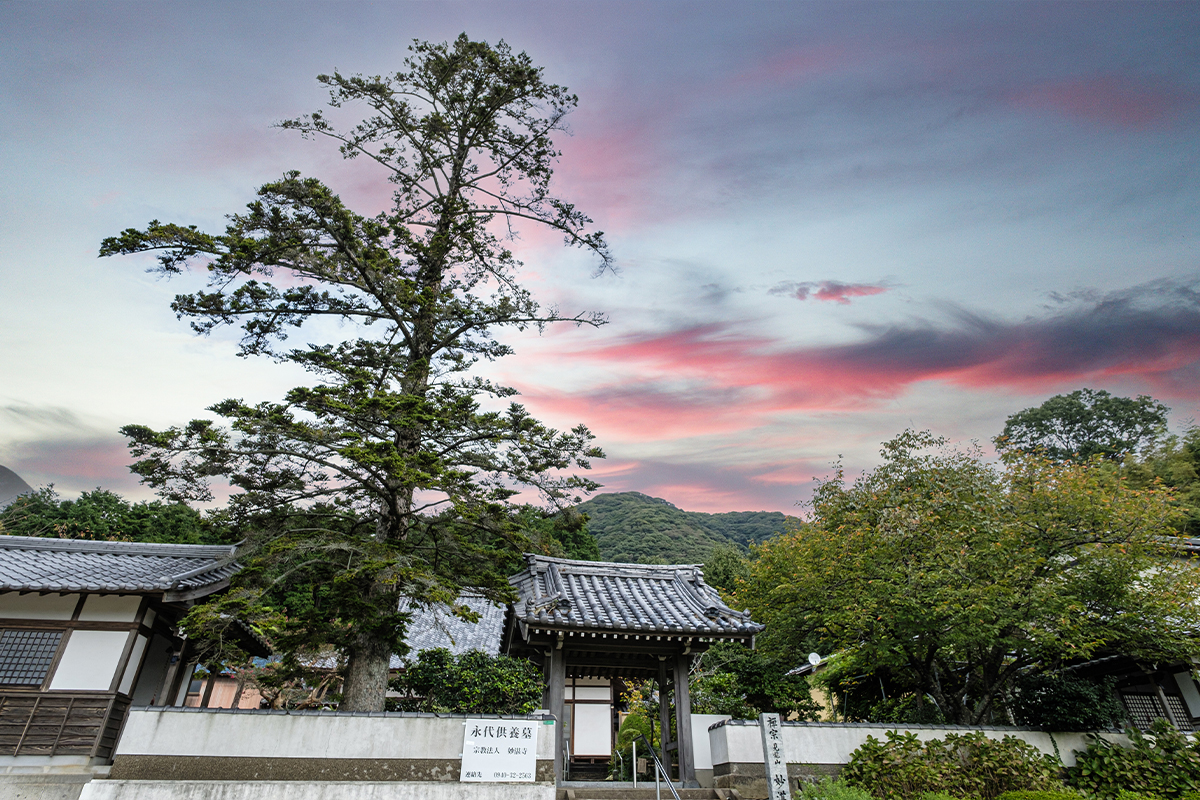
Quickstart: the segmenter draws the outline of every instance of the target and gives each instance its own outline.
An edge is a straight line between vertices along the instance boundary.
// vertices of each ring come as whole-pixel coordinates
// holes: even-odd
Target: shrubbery
[[[1153,795],[1166,800],[1185,800],[1188,795],[1200,792],[1200,739],[1183,735],[1163,720],[1156,720],[1149,734],[1143,734],[1132,728],[1128,733],[1132,743],[1130,747],[1115,745],[1101,738],[1095,738],[1086,750],[1076,754],[1076,765],[1068,771],[1068,783],[1092,797],[1102,800],[1138,800],[1134,797],[1123,797],[1122,793],[1130,794],[1137,793]]]
[[[415,661],[407,661],[404,670],[391,683],[391,687],[405,694],[394,704],[399,710],[450,713],[483,713],[516,714],[529,713],[537,709],[542,696],[543,684],[540,672],[531,662],[506,656],[491,656],[479,651],[471,651],[456,657],[445,648],[420,651]]]
[[[1058,785],[1054,777],[1060,767],[1056,759],[1042,754],[1035,748],[1016,738],[1007,736],[1000,740],[990,739],[980,732],[947,735],[944,740],[933,739],[923,744],[914,733],[888,731],[886,743],[869,736],[840,774],[847,784],[867,791],[877,798],[894,798],[898,800],[917,800],[927,793],[945,793],[957,798],[977,798],[993,800],[1003,793],[1015,790],[1053,789]]]

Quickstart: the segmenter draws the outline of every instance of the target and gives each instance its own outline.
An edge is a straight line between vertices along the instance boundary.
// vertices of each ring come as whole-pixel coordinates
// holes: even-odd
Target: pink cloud
[[[848,306],[852,298],[877,295],[889,291],[891,287],[884,285],[860,284],[849,284],[831,280],[817,282],[802,282],[786,281],[778,284],[768,291],[771,295],[787,294],[803,301],[811,297],[820,301],[831,301]]]
[[[1064,116],[1129,128],[1142,129],[1164,124],[1182,107],[1195,107],[1198,99],[1193,94],[1172,89],[1165,90],[1153,88],[1118,77],[1104,77],[1092,79],[1059,81],[1032,88],[1012,96],[1011,100],[1018,106],[1034,109],[1052,111]]]

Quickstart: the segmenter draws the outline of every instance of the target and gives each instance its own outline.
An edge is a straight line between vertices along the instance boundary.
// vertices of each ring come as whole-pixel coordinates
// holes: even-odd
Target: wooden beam
[[[549,685],[549,710],[556,720],[555,730],[554,767],[556,781],[563,781],[566,767],[564,762],[565,726],[565,662],[564,655],[561,649],[552,649],[550,656]]]
[[[689,679],[691,656],[682,654],[676,657],[674,665],[675,700],[675,715],[676,719],[679,762],[679,778],[687,788],[698,788],[695,770],[694,748],[692,739]]]
[[[661,725],[660,746],[662,763],[669,776],[671,770],[668,746],[670,742],[670,708],[668,696],[668,686],[666,660],[660,657],[658,674],[660,725]]]

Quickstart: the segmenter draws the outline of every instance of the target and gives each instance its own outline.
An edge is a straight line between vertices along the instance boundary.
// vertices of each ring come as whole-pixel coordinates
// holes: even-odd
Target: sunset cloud
[[[773,286],[767,293],[774,295],[789,295],[801,301],[811,298],[821,301],[831,301],[845,305],[849,304],[853,298],[877,295],[889,291],[891,287],[885,285],[853,284],[830,280],[816,282],[804,282],[784,281]]]

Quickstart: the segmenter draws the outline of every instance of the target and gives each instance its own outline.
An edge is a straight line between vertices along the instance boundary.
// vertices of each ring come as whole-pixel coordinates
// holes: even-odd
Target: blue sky
[[[222,398],[272,399],[304,378],[281,367],[237,359],[230,335],[196,339],[168,308],[171,296],[196,284],[154,279],[137,258],[96,260],[100,239],[154,218],[218,229],[265,182],[292,168],[323,178],[359,211],[378,210],[389,194],[379,174],[271,125],[322,106],[316,74],[395,71],[411,39],[504,39],[580,96],[555,180],[558,191],[590,214],[611,239],[619,270],[597,278],[587,257],[532,234],[515,244],[531,288],[547,303],[608,313],[609,326],[514,336],[516,355],[492,367],[538,415],[560,426],[586,422],[610,456],[593,470],[607,490],[640,490],[694,510],[793,510],[840,455],[851,472],[874,465],[878,443],[909,426],[986,444],[1013,412],[1082,386],[1157,397],[1171,406],[1176,430],[1198,416],[1200,376],[1200,5],[1192,3],[583,3],[30,3],[0,2],[0,172],[7,190],[0,201],[0,461],[34,485],[53,482],[67,494],[100,485],[142,498],[116,429],[129,421],[161,426],[185,422]]]

